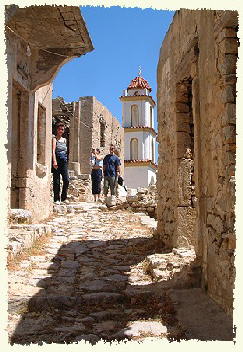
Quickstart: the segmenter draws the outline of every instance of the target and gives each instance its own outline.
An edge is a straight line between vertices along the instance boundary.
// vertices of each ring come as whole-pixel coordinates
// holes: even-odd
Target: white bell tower
[[[138,76],[132,80],[128,88],[123,91],[123,94],[120,98],[122,105],[122,116],[124,131],[124,144],[125,148],[124,155],[124,162],[125,172],[124,177],[126,186],[130,188],[146,187],[156,182],[156,172],[157,166],[155,162],[155,153],[156,133],[154,129],[154,109],[155,103],[150,93],[152,90],[147,81],[141,77],[141,69],[140,67]]]

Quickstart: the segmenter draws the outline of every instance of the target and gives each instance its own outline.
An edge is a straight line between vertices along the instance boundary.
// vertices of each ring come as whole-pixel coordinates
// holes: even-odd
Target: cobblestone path
[[[144,274],[143,267],[143,261],[146,255],[153,253],[153,243],[151,231],[148,227],[141,225],[138,216],[124,211],[104,212],[90,203],[81,203],[78,213],[57,217],[49,223],[55,226],[55,234],[46,245],[44,255],[38,256],[31,256],[28,261],[22,262],[18,271],[10,272],[9,279],[9,332],[12,343],[71,342],[85,340],[94,343],[102,338],[106,341],[125,339],[143,339],[149,336],[162,337],[177,333],[172,327],[174,321],[171,303],[165,294],[157,295],[151,295],[150,285],[152,284],[151,278]]]
[[[54,228],[54,234],[45,245],[43,254],[36,256],[31,256],[26,260],[21,262],[17,271],[9,271],[9,323],[8,330],[10,342],[19,344],[38,343],[69,343],[81,341],[88,341],[93,344],[101,340],[107,341],[122,340],[126,339],[143,341],[152,337],[156,339],[178,339],[186,336],[183,328],[176,318],[174,307],[166,289],[155,290],[156,285],[144,269],[144,260],[146,256],[155,253],[155,245],[150,228],[141,224],[139,216],[125,211],[102,211],[98,206],[91,203],[79,203],[75,214],[59,215],[49,222]]]

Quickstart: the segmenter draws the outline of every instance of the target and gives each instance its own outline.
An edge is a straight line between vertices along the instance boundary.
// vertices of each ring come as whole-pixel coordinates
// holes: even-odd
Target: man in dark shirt
[[[104,195],[107,196],[109,188],[110,188],[111,194],[113,196],[115,195],[117,180],[117,179],[120,174],[120,167],[121,163],[120,160],[114,153],[115,148],[113,144],[111,144],[110,147],[110,154],[106,155],[103,161],[104,184]]]

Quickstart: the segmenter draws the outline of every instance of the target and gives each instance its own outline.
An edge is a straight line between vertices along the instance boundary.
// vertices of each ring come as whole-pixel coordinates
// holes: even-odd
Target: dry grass
[[[149,262],[147,262],[149,261],[145,259],[142,263],[141,261],[141,266],[143,270],[144,274],[148,275],[151,279],[151,266]]]
[[[33,242],[32,246],[29,248],[24,249],[22,252],[13,257],[8,257],[7,263],[7,267],[9,271],[15,271],[19,269],[19,265],[22,261],[27,260],[28,260],[30,256],[34,256],[41,255],[45,253],[45,246],[53,235],[54,234],[50,233],[41,236]],[[32,268],[30,265],[30,267],[25,270],[29,270]]]

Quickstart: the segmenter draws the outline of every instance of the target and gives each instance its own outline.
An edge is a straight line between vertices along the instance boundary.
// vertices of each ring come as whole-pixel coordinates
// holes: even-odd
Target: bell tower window
[[[138,160],[138,139],[136,138],[132,138],[130,144],[130,159],[133,160]]]
[[[131,127],[135,127],[139,126],[139,121],[138,106],[136,105],[132,105],[131,108]]]

